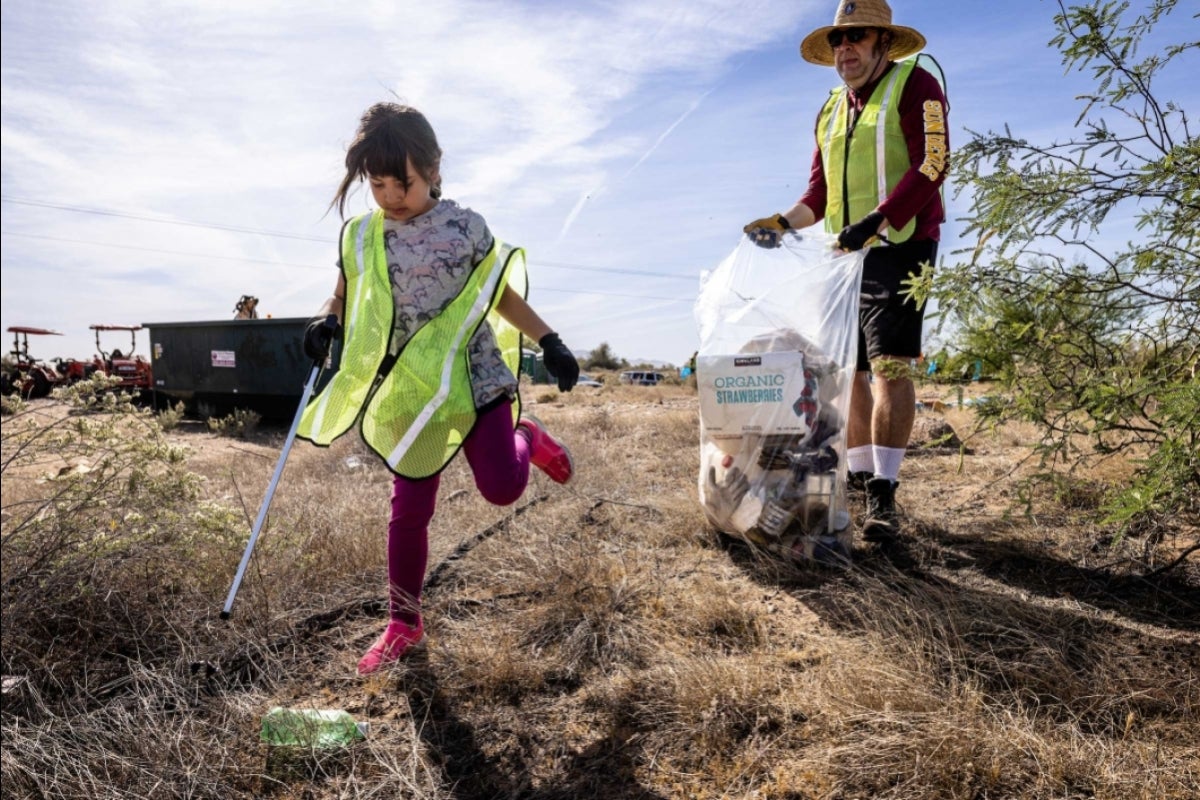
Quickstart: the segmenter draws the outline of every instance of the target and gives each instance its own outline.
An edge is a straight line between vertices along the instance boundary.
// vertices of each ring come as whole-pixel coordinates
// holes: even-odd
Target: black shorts
[[[909,241],[898,245],[873,247],[865,258],[860,295],[857,371],[869,371],[871,360],[883,356],[915,359],[921,355],[924,308],[902,294],[905,289],[904,282],[911,273],[919,273],[923,262],[935,264],[938,242],[930,240]]]

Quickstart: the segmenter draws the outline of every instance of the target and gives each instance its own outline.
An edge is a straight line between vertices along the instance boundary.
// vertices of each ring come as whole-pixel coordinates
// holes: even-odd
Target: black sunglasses
[[[871,28],[859,28],[848,28],[831,30],[827,37],[827,41],[831,48],[838,48],[842,43],[844,39],[851,44],[856,44],[864,40]]]

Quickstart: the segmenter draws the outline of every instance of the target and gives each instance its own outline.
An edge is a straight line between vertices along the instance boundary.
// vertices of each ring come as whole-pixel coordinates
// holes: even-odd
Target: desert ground
[[[923,385],[914,448],[901,473],[904,538],[886,551],[857,541],[852,568],[832,571],[787,562],[710,528],[698,501],[698,411],[695,390],[686,386],[605,386],[563,394],[544,386],[523,386],[525,405],[572,448],[578,477],[566,487],[535,474],[524,497],[509,508],[483,502],[461,457],[444,472],[433,526],[424,607],[428,644],[418,655],[363,679],[354,666],[384,625],[384,546],[391,475],[352,434],[323,449],[299,441],[292,450],[230,620],[217,617],[286,434],[286,425],[261,423],[239,437],[216,432],[199,420],[180,420],[164,436],[198,480],[194,502],[225,511],[223,533],[138,580],[138,558],[92,577],[94,590],[69,608],[84,633],[64,626],[5,640],[5,692],[3,770],[6,797],[522,798],[804,798],[1197,798],[1200,789],[1200,566],[1179,556],[1200,536],[1190,521],[1121,538],[1093,520],[1104,487],[1128,475],[1128,463],[1108,462],[1046,488],[1026,489],[1020,480],[1037,469],[1033,428],[981,426],[969,400],[989,393],[987,384],[954,386]],[[261,718],[275,707],[344,710],[366,725],[366,739],[344,748],[288,751],[261,742]],[[20,465],[6,440],[5,537],[18,526],[25,503],[71,464],[64,452]],[[5,627],[68,613],[50,605],[23,619],[6,594]]]

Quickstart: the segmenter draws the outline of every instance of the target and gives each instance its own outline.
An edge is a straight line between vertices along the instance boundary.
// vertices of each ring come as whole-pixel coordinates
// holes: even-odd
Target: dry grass
[[[708,530],[697,501],[698,450],[695,397],[687,387],[605,387],[561,395],[547,387],[526,387],[532,410],[574,448],[578,478],[565,488],[536,475],[517,506],[497,509],[480,499],[463,459],[446,469],[433,525],[425,613],[430,642],[424,653],[365,680],[353,676],[354,664],[382,625],[388,473],[349,436],[325,450],[296,444],[230,621],[216,618],[284,437],[267,425],[237,440],[184,421],[163,440],[187,448],[186,472],[165,461],[145,470],[159,493],[140,495],[138,513],[158,521],[157,537],[135,537],[121,515],[119,560],[89,547],[88,527],[55,515],[99,513],[46,502],[63,484],[38,478],[69,466],[67,453],[27,445],[14,457],[21,417],[4,418],[4,673],[24,678],[4,695],[2,776],[5,797],[342,798],[813,798],[1193,798],[1200,795],[1200,587],[1193,563],[1145,580],[1145,542],[1107,548],[1105,532],[1084,521],[1105,475],[1086,476],[1033,498],[1031,517],[1012,510],[1030,439],[1018,428],[973,431],[970,409],[944,410],[972,455],[926,454],[907,461],[900,496],[912,533],[888,555],[860,548],[854,569],[834,575],[795,568]],[[258,741],[259,719],[273,705],[345,709],[370,724],[368,739],[346,750],[281,757]],[[91,566],[62,552],[34,566],[8,555],[32,519],[43,533],[66,529]],[[120,480],[97,489],[86,471],[72,479],[83,496],[121,505]],[[40,426],[69,426],[75,416],[48,403],[36,409]],[[1182,522],[1155,548],[1168,549],[1197,534]],[[43,582],[10,592],[10,581],[27,572]],[[128,460],[104,475],[129,475]]]

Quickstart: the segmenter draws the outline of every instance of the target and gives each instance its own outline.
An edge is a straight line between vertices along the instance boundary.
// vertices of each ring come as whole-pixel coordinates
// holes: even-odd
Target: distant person
[[[579,364],[560,338],[506,282],[513,269],[523,269],[523,260],[512,248],[496,240],[480,214],[441,197],[440,148],[430,123],[415,108],[380,102],[365,111],[345,158],[346,173],[332,201],[343,217],[348,191],[365,180],[379,209],[348,220],[342,228],[340,272],[334,292],[306,328],[303,351],[315,361],[326,357],[336,332],[324,323],[328,315],[353,320],[344,339],[340,369],[303,415],[299,435],[322,445],[343,434],[359,419],[362,438],[395,472],[387,546],[390,624],[357,665],[359,674],[369,674],[402,656],[425,639],[420,602],[427,564],[429,523],[434,513],[440,472],[462,447],[482,496],[499,506],[514,503],[526,489],[530,462],[559,484],[571,480],[574,466],[569,452],[531,415],[513,422],[519,382],[501,353],[485,313],[492,310],[542,347],[545,365],[562,391],[570,391],[579,377]]]
[[[257,306],[259,302],[257,298],[251,295],[243,295],[236,304],[235,309],[235,320],[258,319]]]
[[[686,381],[688,385],[695,386],[697,380],[696,373],[698,351],[694,351],[681,371],[681,375]]]
[[[844,83],[833,90],[815,120],[816,141],[807,191],[788,211],[749,223],[744,229],[759,246],[777,247],[785,230],[808,227],[822,220],[842,250],[855,251],[868,246],[861,286],[857,370],[851,397],[847,458],[851,488],[865,489],[868,503],[862,531],[866,541],[890,542],[900,533],[894,493],[915,417],[915,389],[906,365],[920,355],[924,308],[903,296],[902,282],[925,263],[934,266],[944,211],[941,195],[949,155],[944,92],[936,77],[910,60],[898,61],[921,51],[926,39],[914,29],[892,24],[892,12],[885,0],[842,0],[831,26],[821,27],[802,40],[801,56],[810,63],[834,67]]]

